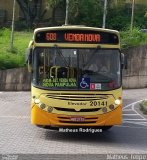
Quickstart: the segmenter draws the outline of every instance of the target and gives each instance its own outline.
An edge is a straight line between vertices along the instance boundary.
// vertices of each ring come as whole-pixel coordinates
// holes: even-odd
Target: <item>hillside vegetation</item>
[[[134,47],[142,45],[146,45],[147,43],[147,32],[141,32],[139,28],[134,28],[132,31],[132,32],[128,29],[124,30],[126,31],[122,31],[120,32],[121,42],[121,49],[127,49],[131,47]]]
[[[28,33],[30,32],[15,32],[14,35],[14,48],[11,52],[10,47],[10,37],[11,33],[10,29],[6,29],[6,28],[4,29],[0,29],[0,69],[5,69],[12,68],[21,67],[25,65],[25,55],[26,49],[32,37],[32,33],[34,32]]]
[[[18,3],[23,15],[20,15],[24,18],[21,18],[17,21],[16,26],[19,30],[34,28],[42,26],[56,26],[61,25],[65,23],[66,7],[66,0],[33,0],[33,4],[32,2],[31,4],[29,0],[17,0]],[[83,25],[97,27],[102,27],[103,20],[104,0],[69,0],[68,19],[68,24]],[[132,8],[133,1],[131,0],[107,0],[107,5],[106,28],[114,29],[123,31],[125,27],[129,27],[131,22]],[[147,0],[135,0],[134,15],[134,17],[133,26],[143,28],[143,29],[147,28]]]
[[[30,40],[32,39],[33,31],[31,32],[27,32],[23,31],[19,32],[15,32],[14,37],[14,48],[11,52],[10,49],[10,38],[11,32],[10,30],[5,28],[6,29],[0,29],[0,69],[6,69],[20,67],[25,66],[25,55],[26,49],[28,45]],[[137,28],[135,28],[131,33],[129,29],[124,31],[120,32],[121,38],[121,48],[124,49],[135,46],[143,45],[146,44],[147,40],[147,33],[143,33],[139,31],[141,30]]]

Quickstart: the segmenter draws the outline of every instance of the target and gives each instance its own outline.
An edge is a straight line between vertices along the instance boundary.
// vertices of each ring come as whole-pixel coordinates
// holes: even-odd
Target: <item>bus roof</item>
[[[62,26],[49,27],[37,28],[35,29],[34,32],[35,33],[39,31],[55,30],[62,30],[71,29],[75,30],[73,29],[77,30],[81,30],[79,29],[84,30],[93,30],[97,31],[110,32],[118,34],[119,32],[117,30],[107,29],[102,28],[90,27],[85,26],[81,25],[64,25]]]

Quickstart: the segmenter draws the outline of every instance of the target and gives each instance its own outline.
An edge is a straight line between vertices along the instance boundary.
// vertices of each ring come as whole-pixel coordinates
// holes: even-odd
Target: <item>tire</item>
[[[103,126],[102,129],[104,131],[106,131],[112,128],[114,126]]]

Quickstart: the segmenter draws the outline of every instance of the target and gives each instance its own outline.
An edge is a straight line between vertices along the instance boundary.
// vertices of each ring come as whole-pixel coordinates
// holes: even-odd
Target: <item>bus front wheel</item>
[[[112,128],[114,126],[103,126],[102,129],[104,131],[106,131]]]

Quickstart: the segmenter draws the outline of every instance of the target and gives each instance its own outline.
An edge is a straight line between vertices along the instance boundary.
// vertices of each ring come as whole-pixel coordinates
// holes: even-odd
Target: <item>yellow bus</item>
[[[82,26],[60,26],[56,27],[48,27],[35,29],[33,39],[30,43],[27,51],[28,59],[28,65],[29,69],[32,73],[32,87],[31,119],[31,123],[38,126],[49,128],[72,127],[98,127],[109,128],[115,125],[120,125],[122,122],[122,77],[121,70],[123,61],[123,57],[120,51],[120,39],[118,31],[106,29]]]

